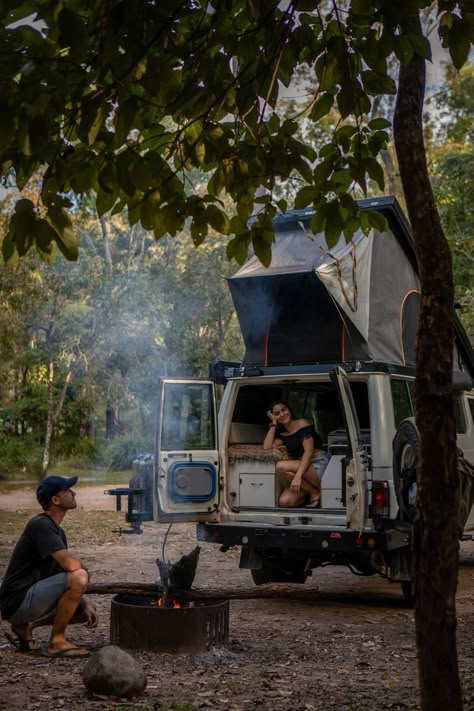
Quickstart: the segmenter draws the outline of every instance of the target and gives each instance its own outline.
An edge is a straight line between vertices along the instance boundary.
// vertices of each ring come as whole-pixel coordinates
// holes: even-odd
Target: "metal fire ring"
[[[228,640],[229,624],[229,601],[201,601],[179,608],[160,607],[156,604],[156,597],[126,594],[119,594],[114,596],[111,603],[110,636],[111,643],[123,648],[151,650],[172,653],[192,653],[209,650],[213,646],[220,647]]]

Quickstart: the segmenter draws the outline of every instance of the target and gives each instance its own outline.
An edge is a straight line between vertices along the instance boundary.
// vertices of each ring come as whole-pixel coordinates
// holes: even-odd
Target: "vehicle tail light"
[[[372,502],[371,511],[373,523],[376,527],[377,519],[383,517],[387,517],[389,514],[389,489],[387,481],[372,481]]]

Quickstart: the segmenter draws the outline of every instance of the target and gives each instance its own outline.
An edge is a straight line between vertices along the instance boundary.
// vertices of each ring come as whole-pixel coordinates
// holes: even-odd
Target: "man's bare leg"
[[[66,628],[72,619],[79,603],[86,590],[89,577],[87,571],[81,568],[68,574],[68,587],[59,599],[57,605],[54,617],[49,644],[48,651],[53,653],[75,648],[75,646],[66,640],[65,635]]]

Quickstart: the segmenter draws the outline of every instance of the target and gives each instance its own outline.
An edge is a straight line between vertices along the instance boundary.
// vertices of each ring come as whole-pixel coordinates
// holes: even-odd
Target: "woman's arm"
[[[278,445],[278,446],[282,444],[282,440],[276,437],[276,429],[277,429],[276,425],[270,424],[268,431],[266,435],[263,443],[263,447],[265,450],[269,450],[273,448],[273,446]]]
[[[304,452],[297,470],[290,486],[291,490],[298,492],[300,491],[302,477],[310,465],[312,456],[314,451],[314,440],[312,436],[307,436],[302,441]]]
[[[271,411],[267,411],[267,416],[269,417],[270,421],[268,428],[268,431],[264,439],[263,446],[264,449],[272,449],[275,443],[281,444],[281,440],[276,437],[277,426],[277,422],[275,417]]]

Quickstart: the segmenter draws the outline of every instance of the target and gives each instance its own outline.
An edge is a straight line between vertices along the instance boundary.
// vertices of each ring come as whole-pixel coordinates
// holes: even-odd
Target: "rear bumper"
[[[343,554],[376,551],[383,553],[410,546],[410,528],[394,526],[383,531],[365,531],[360,534],[348,529],[317,529],[304,526],[299,527],[259,526],[252,524],[197,524],[197,540],[205,542],[212,542],[227,546],[247,546],[260,551],[275,549],[283,551],[304,551],[315,554]]]

